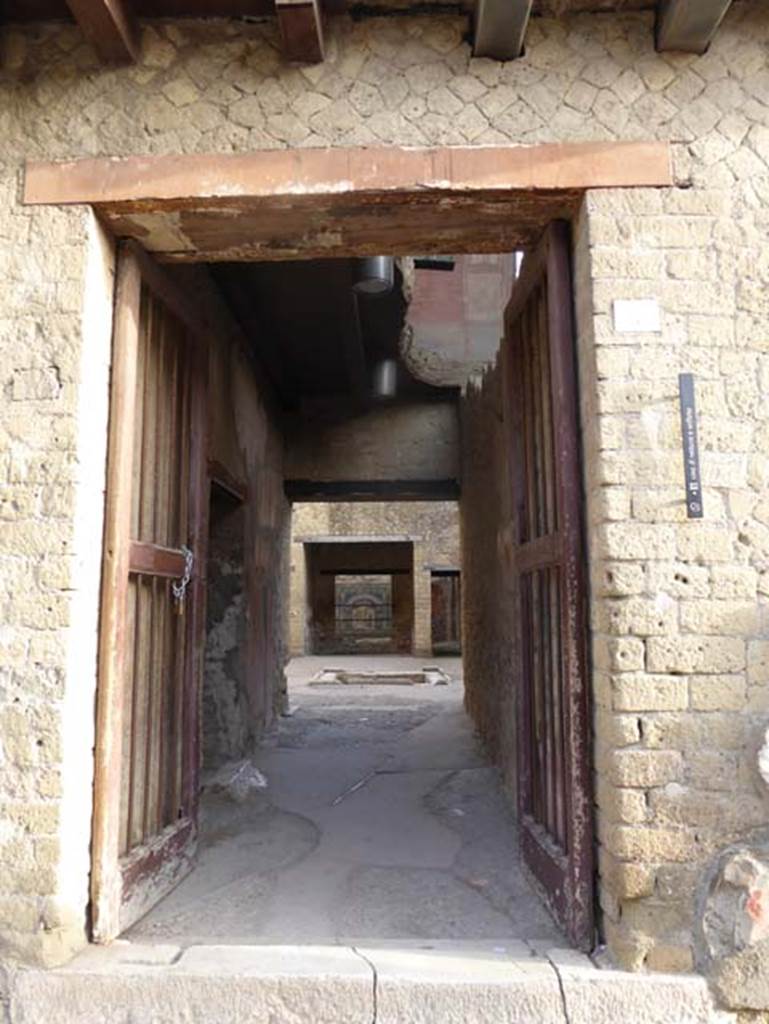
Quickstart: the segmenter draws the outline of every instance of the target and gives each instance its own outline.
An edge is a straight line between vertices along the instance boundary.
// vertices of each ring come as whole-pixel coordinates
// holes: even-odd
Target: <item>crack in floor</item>
[[[372,1002],[373,1014],[371,1024],[377,1024],[378,1016],[378,975],[376,965],[358,949],[354,947],[350,947],[351,951],[368,965],[372,972]]]
[[[571,1024],[571,1018],[569,1012],[567,999],[562,976],[557,964],[553,961],[551,957],[546,954],[547,961],[553,971],[554,971],[558,985],[561,1001],[565,1024]]]

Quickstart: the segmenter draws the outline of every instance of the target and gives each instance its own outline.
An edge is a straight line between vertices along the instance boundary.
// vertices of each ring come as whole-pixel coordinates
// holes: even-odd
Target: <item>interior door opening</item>
[[[146,700],[147,736],[181,737],[180,759],[190,767],[185,787],[190,846],[168,852],[166,893],[148,889],[142,915],[116,912],[96,939],[122,933],[141,941],[223,942],[460,939],[571,941],[585,949],[593,942],[584,663],[584,607],[581,583],[579,460],[573,365],[568,231],[548,231],[541,248],[527,254],[519,281],[513,253],[391,258],[388,272],[360,257],[217,265],[133,271],[169,283],[168,309],[186,301],[201,312],[189,316],[202,390],[185,408],[203,410],[205,443],[181,470],[168,469],[160,456],[151,475],[114,496],[118,516],[128,493],[167,504],[167,477],[197,481],[187,501],[197,509],[197,526],[150,542],[166,547],[165,618],[189,644],[189,705],[177,734]],[[127,377],[137,404],[158,391],[145,369]],[[141,763],[136,744],[125,740],[118,759],[123,777],[133,777]],[[114,667],[124,707],[136,688],[130,662]],[[155,640],[147,658],[169,679],[171,650]],[[173,795],[173,772],[161,772],[156,785],[163,807]],[[104,906],[106,889],[95,883],[94,902]],[[112,873],[126,850],[103,862]],[[157,820],[156,836],[177,824]],[[122,566],[130,588],[138,570]],[[115,423],[125,423],[114,393]]]

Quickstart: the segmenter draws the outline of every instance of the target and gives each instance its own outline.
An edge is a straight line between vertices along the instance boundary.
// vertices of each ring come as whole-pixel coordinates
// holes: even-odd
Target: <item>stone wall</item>
[[[460,508],[463,593],[462,598],[462,639],[466,706],[490,755],[500,768],[512,809],[516,808],[517,749],[516,724],[517,698],[516,685],[516,594],[509,581],[509,565],[497,539],[509,520],[511,507],[511,482],[507,466],[502,417],[501,372],[496,365],[480,380],[471,380],[462,404],[462,493]]]
[[[431,567],[456,568],[460,565],[458,506],[452,502],[413,502],[341,503],[298,503],[293,505],[292,520],[290,605],[290,651],[293,656],[309,653],[311,646],[308,624],[307,567],[305,543],[312,538],[351,537],[410,541],[413,545],[413,609],[399,602],[413,623],[413,652],[422,657],[432,654],[430,572]]]
[[[459,444],[456,405],[452,400],[428,403],[415,402],[389,405],[331,424],[309,420],[289,428],[287,442],[286,473],[288,480],[311,481],[457,481],[459,474]]]
[[[84,209],[23,208],[18,201],[23,159],[332,145],[494,144],[657,137],[673,141],[678,188],[588,194],[578,242],[586,267],[577,305],[591,583],[602,933],[616,959],[635,967],[688,969],[695,954],[700,888],[721,851],[761,832],[769,807],[755,759],[769,712],[766,600],[769,592],[768,415],[764,394],[769,380],[766,229],[769,200],[769,119],[766,47],[769,40],[769,14],[758,0],[735,2],[707,56],[655,55],[650,12],[533,20],[524,59],[504,65],[470,58],[462,19],[441,15],[330,22],[327,62],[304,70],[282,65],[273,24],[208,21],[145,26],[143,59],[136,67],[103,69],[73,26],[8,27],[3,34],[0,79],[0,338],[2,529],[0,544],[2,686],[0,690],[0,930],[9,953],[61,960],[83,937],[88,866],[87,833],[99,567],[107,381],[109,248]],[[702,522],[684,520],[676,394],[678,370],[695,372],[700,410],[706,514]],[[623,336],[613,328],[612,301],[633,296],[660,300],[661,333]]]

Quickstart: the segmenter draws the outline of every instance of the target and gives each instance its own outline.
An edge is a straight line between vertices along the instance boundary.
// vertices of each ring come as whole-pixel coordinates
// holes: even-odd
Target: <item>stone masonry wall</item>
[[[769,653],[765,619],[769,577],[767,411],[769,263],[765,241],[769,203],[769,13],[759,1],[735,2],[706,57],[654,54],[651,14],[581,15],[559,20],[533,19],[524,59],[504,65],[470,57],[462,19],[442,15],[331,22],[327,62],[303,70],[282,65],[273,24],[214,21],[147,25],[142,62],[132,68],[102,68],[74,27],[5,28],[0,46],[0,339],[2,529],[0,536],[2,683],[0,690],[0,926],[6,950],[29,957],[60,959],[82,939],[87,883],[87,753],[91,741],[98,569],[93,538],[100,533],[108,330],[86,326],[94,289],[86,286],[95,230],[86,211],[20,207],[19,184],[24,159],[330,145],[496,144],[656,137],[674,142],[678,188],[588,194],[580,242],[593,281],[579,291],[579,348],[591,575],[597,784],[603,930],[615,958],[636,967],[687,968],[700,955],[697,889],[725,846],[764,834],[769,808],[755,758],[769,714]],[[698,375],[706,517],[703,522],[684,521],[675,378],[683,368]],[[617,335],[610,312],[613,299],[656,296],[663,312],[660,335]]]

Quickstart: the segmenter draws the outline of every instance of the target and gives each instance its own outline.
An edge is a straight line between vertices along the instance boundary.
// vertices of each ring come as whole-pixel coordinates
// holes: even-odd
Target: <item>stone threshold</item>
[[[146,945],[118,941],[107,947],[91,947],[66,966],[50,970],[19,968],[8,975],[6,1017],[9,1024],[104,1024],[312,1024],[610,1024],[729,1024],[737,1016],[716,1010],[704,978],[697,975],[644,975],[599,968],[587,957],[572,950],[547,948],[543,943],[500,940],[479,942],[450,941],[366,942],[330,946]]]

